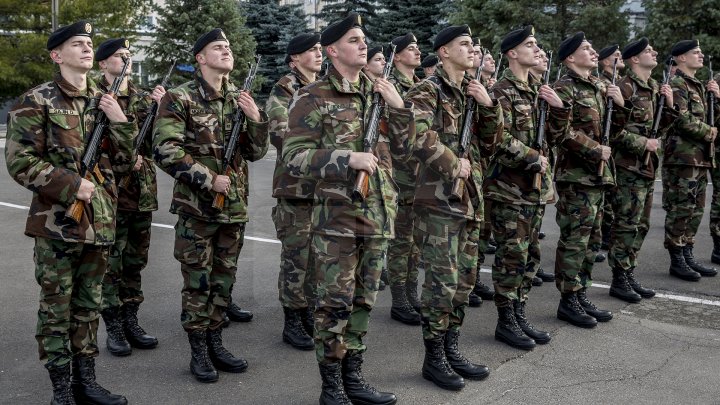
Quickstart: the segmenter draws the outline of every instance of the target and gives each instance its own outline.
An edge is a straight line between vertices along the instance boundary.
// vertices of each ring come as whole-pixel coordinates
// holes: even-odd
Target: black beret
[[[81,36],[92,37],[94,33],[92,25],[84,19],[73,24],[61,27],[54,31],[49,37],[47,43],[47,50],[53,50],[62,44],[67,40],[74,36]]]
[[[436,35],[433,44],[433,50],[437,51],[436,50],[458,37],[463,35],[472,36],[471,31],[468,25],[458,25],[454,26],[450,26],[443,29]]]
[[[391,42],[392,44],[396,45],[396,53],[399,53],[409,46],[412,43],[417,43],[416,37],[412,33],[408,33],[405,35],[394,38]]]
[[[367,50],[366,60],[369,62],[372,58],[374,56],[378,53],[383,53],[383,46],[381,45],[377,45],[373,47],[372,47]]]
[[[216,41],[223,41],[228,42],[227,38],[224,33],[222,29],[216,28],[198,38],[193,48],[193,55],[196,55],[201,52],[204,47],[210,43]]]
[[[316,33],[302,33],[292,38],[288,43],[286,50],[286,54],[285,63],[289,63],[291,59],[290,60],[290,55],[299,54],[304,52],[311,48],[320,42],[320,34]]]
[[[526,27],[512,31],[505,36],[502,40],[500,48],[502,53],[505,53],[519,45],[527,38],[530,36],[534,36],[534,27],[531,25],[526,26]]]
[[[351,29],[358,27],[358,28],[362,27],[362,22],[361,17],[359,14],[352,12],[345,18],[343,20],[337,21],[327,26],[322,32],[320,41],[322,46],[327,46],[337,41]]]
[[[600,50],[598,54],[598,60],[600,61],[605,59],[609,57],[619,49],[619,45],[618,44],[614,44],[609,46],[608,46]]]
[[[439,62],[439,58],[435,55],[428,55],[422,60],[421,65],[422,68],[427,68],[432,67],[438,64]]]
[[[585,36],[584,32],[578,32],[565,39],[560,45],[558,51],[558,60],[561,62],[565,60],[569,56],[577,50],[581,43],[585,40]]]
[[[671,54],[673,56],[678,56],[683,54],[695,48],[699,47],[699,40],[685,40],[677,43],[672,47]]]
[[[642,52],[648,47],[649,43],[648,38],[644,37],[636,41],[630,43],[626,45],[622,52],[622,59],[628,59],[632,57],[637,55]]]
[[[129,49],[129,41],[125,38],[116,38],[107,40],[100,44],[95,52],[95,61],[102,61],[108,58],[114,54],[118,49],[124,48]]]

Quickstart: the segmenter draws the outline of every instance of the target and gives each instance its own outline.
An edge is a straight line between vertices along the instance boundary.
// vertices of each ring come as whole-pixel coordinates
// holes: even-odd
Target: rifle
[[[543,145],[545,134],[545,126],[547,117],[548,103],[544,99],[540,99],[540,108],[535,146],[538,151],[540,156],[543,156]],[[542,80],[544,85],[549,85],[550,72],[552,64],[552,52],[550,50],[547,65],[547,69]],[[533,189],[536,190],[541,191],[542,187],[542,174],[538,172],[534,174],[533,185]]]
[[[652,139],[656,139],[658,134],[659,125],[664,107],[665,103],[665,95],[661,95],[659,99],[655,110],[655,114],[651,131],[649,138]],[[670,72],[671,64],[667,64],[666,70],[663,73],[663,85],[668,84],[670,77]],[[646,168],[649,164],[651,155],[650,151],[645,151],[644,163],[643,164]]]
[[[100,171],[97,166],[98,161],[100,157],[100,148],[104,137],[104,133],[109,124],[109,120],[104,111],[99,110],[94,119],[96,124],[82,157],[81,164],[80,176],[91,182],[94,175],[100,187],[105,182],[105,178]],[[76,199],[67,209],[64,216],[78,225],[80,221],[84,210],[84,202],[80,200]],[[122,57],[124,64],[120,75],[115,78],[107,94],[115,95],[119,92],[120,86],[126,74],[129,63],[129,58]]]
[[[561,78],[562,66],[562,64],[559,64],[557,73],[556,82]]]
[[[465,112],[462,131],[460,137],[459,154],[460,158],[465,158],[467,155],[470,148],[472,119],[475,107],[475,99],[469,95],[466,104]],[[459,200],[462,199],[465,187],[465,180],[461,178],[456,178],[451,191],[451,198]],[[476,72],[474,80],[479,81],[481,76],[482,69],[480,67]]]
[[[708,103],[709,109],[707,117],[708,123],[711,127],[715,127],[715,119],[714,115],[715,101],[715,94],[712,92],[708,92]],[[715,156],[715,143],[713,140],[710,144],[708,155],[712,165],[712,169],[716,167]],[[713,80],[714,76],[712,65],[712,56],[709,56],[709,80]]]
[[[371,105],[370,115],[363,142],[364,152],[371,154],[376,144],[379,136],[378,130],[380,121],[381,111],[384,105],[384,101],[378,92],[374,92]],[[369,190],[369,173],[364,170],[360,170],[357,176],[352,192],[352,196],[354,200],[358,199],[363,200],[367,197]],[[392,70],[396,49],[396,45],[391,43],[391,52],[384,68],[382,78],[387,80]]]
[[[496,63],[496,68],[494,73],[493,74],[493,79],[497,80],[498,75],[500,68],[502,65],[502,60],[503,54],[501,53],[498,54],[498,59]]]
[[[135,146],[133,155],[139,155],[144,141],[152,126],[159,107],[158,101],[153,101],[150,107],[142,127],[139,132],[135,140]],[[170,77],[175,67],[176,60],[173,60],[172,65],[160,85],[164,88],[167,86]],[[131,173],[124,176],[119,183],[119,187],[124,188],[128,188],[132,174]]]
[[[240,141],[241,131],[246,119],[244,111],[238,106],[233,118],[233,124],[230,137],[227,144],[224,149],[224,154],[222,164],[222,173],[226,176],[230,176],[232,168],[231,167],[236,155],[238,147],[241,143]],[[245,80],[241,91],[250,92],[261,59],[261,55],[255,55],[255,65],[249,64],[249,70]],[[218,210],[222,210],[225,202],[225,193],[216,192],[213,202],[212,207]]]
[[[603,133],[601,139],[601,145],[606,146],[609,141],[609,136],[611,124],[611,119],[613,110],[614,102],[612,98],[608,97],[606,109],[605,123],[604,124]],[[615,58],[613,66],[612,83],[614,87],[616,79],[617,66],[618,58]],[[602,176],[604,171],[605,161],[601,159],[598,169],[598,176]]]

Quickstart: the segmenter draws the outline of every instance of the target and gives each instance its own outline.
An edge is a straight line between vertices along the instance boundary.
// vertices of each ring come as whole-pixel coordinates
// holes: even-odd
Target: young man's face
[[[619,71],[625,67],[624,61],[622,57],[622,53],[620,50],[616,50],[613,54],[601,61],[605,70],[612,71],[613,66],[615,58],[618,60],[617,65],[617,70]]]
[[[474,50],[471,37],[467,35],[464,35],[457,37],[445,45],[440,48],[444,60],[443,63],[451,63],[461,70],[466,70],[472,68],[474,63]]]
[[[644,50],[637,55],[631,58],[637,63],[639,67],[646,69],[654,69],[657,65],[657,50],[656,52],[650,44]]]
[[[73,36],[62,44],[57,48],[51,51],[51,57],[55,63],[72,70],[85,73],[93,68],[94,59],[93,61],[94,53],[92,39],[86,36]]]
[[[385,67],[387,63],[384,56],[382,52],[379,52],[373,55],[364,68],[366,72],[368,72],[375,77],[379,77],[382,76]]]
[[[481,65],[482,61],[481,62],[482,54],[482,50],[480,45],[474,45],[473,48],[474,59],[473,68],[476,69]]]
[[[416,43],[412,43],[400,52],[395,54],[395,61],[403,65],[413,68],[420,66],[421,62],[421,52],[419,48]]]
[[[704,60],[704,56],[700,48],[697,47],[677,57],[678,64],[683,64],[689,68],[694,69],[699,69],[703,67]]]
[[[99,65],[102,70],[116,77],[120,75],[122,72],[123,65],[124,63],[122,58],[126,58],[128,60],[128,64],[127,73],[130,73],[132,70],[132,55],[130,51],[126,48],[120,48],[112,55],[106,59],[99,62]]]
[[[291,57],[294,64],[304,69],[312,72],[317,73],[321,72],[323,59],[322,48],[319,43],[309,49],[299,54],[293,55]]]
[[[585,39],[575,51],[575,52],[567,58],[568,62],[572,63],[577,67],[583,69],[591,69],[597,67],[598,58],[598,54],[593,48],[591,44]]]
[[[517,59],[518,63],[522,66],[531,68],[537,66],[540,62],[540,50],[534,37],[535,36],[529,36],[519,45],[508,52],[508,56],[511,56]]]
[[[492,54],[489,51],[485,56],[483,63],[483,67],[482,70],[487,73],[492,73],[495,71],[496,67],[495,61]]]
[[[367,62],[367,50],[366,37],[360,28],[353,28],[348,31],[337,41],[327,47],[327,54],[333,58],[333,64],[357,68],[361,68],[365,66]]]
[[[204,47],[201,52],[196,55],[197,62],[202,66],[223,73],[228,73],[233,70],[234,64],[234,58],[228,41],[221,40],[211,42]]]

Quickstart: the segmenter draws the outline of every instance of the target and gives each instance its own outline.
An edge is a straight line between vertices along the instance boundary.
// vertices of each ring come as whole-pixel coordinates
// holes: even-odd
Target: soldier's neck
[[[123,79],[120,85],[119,91],[122,92],[126,91],[128,87],[128,79],[127,74]],[[105,78],[110,85],[113,83],[117,76],[111,74],[105,71],[104,76]]]
[[[600,73],[605,73],[609,76],[612,76],[613,72],[613,70],[611,66],[604,66],[602,72]]]
[[[633,65],[631,68],[635,75],[642,80],[647,83],[649,79],[651,76],[651,70],[647,69],[645,69],[637,65]]]
[[[566,65],[568,69],[573,71],[579,76],[584,79],[588,79],[590,75],[592,69],[581,69],[576,66],[572,65]]]
[[[201,69],[202,78],[206,81],[209,86],[219,94],[222,92],[223,79],[230,73],[215,71],[217,70],[203,69]]]
[[[310,83],[315,81],[316,79],[316,74],[315,72],[305,68],[305,67],[298,65],[296,67],[297,69]]]
[[[87,86],[87,71],[83,72],[75,71],[70,69],[66,69],[63,65],[60,65],[60,73],[64,80],[74,87],[80,92],[86,91]]]
[[[444,69],[450,81],[460,87],[463,79],[465,75],[465,69],[452,63],[448,62],[443,64]]]
[[[402,75],[410,79],[414,78],[414,68],[398,63],[393,64],[395,65],[395,69],[399,71]]]
[[[361,68],[358,68],[341,64],[336,61],[333,61],[333,64],[340,75],[351,83],[355,83],[359,81],[360,74]]]
[[[696,73],[697,69],[690,69],[689,67],[685,66],[678,66],[677,69],[678,70],[682,71],[685,75],[689,77],[694,78]]]
[[[515,77],[520,80],[524,82],[528,82],[529,67],[525,67],[517,63],[512,63],[509,67],[509,68]]]

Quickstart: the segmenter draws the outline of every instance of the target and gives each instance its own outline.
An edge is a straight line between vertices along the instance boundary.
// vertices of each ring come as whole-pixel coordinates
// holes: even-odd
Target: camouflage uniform
[[[716,239],[720,237],[720,140],[716,139],[715,146],[715,152],[716,162],[715,167],[710,170],[711,179],[713,186],[710,214],[710,235]],[[716,97],[715,104],[716,108],[715,117],[716,120],[715,127],[720,127],[720,101]],[[720,82],[720,74],[715,76],[715,81]]]
[[[539,257],[532,261],[530,257],[530,244],[539,245],[538,235],[545,204],[554,202],[554,190],[551,169],[541,176],[541,190],[535,190],[533,182],[540,169],[539,152],[536,148],[538,88],[520,80],[508,69],[492,89],[492,95],[502,106],[505,131],[491,162],[485,181],[484,197],[493,201],[490,215],[493,233],[498,244],[492,271],[495,290],[494,300],[498,307],[512,305],[512,301],[525,301],[539,264]],[[570,111],[567,107],[560,108],[548,107],[545,137],[541,154],[548,156],[549,145],[563,136],[567,128]]]
[[[223,313],[228,304],[237,269],[237,259],[243,244],[245,224],[248,220],[248,162],[263,158],[269,146],[267,135],[267,116],[261,111],[261,122],[254,122],[248,118],[229,177],[231,183],[222,211],[211,208],[215,193],[211,191],[214,178],[221,172],[224,146],[232,129],[232,117],[239,107],[237,103],[238,90],[231,82],[223,81],[221,94],[211,88],[198,70],[192,80],[167,92],[159,107],[153,135],[154,158],[160,168],[176,179],[170,212],[178,214],[174,252],[175,258],[180,262],[183,278],[181,323],[186,331],[216,329],[222,324]]]
[[[602,208],[601,239],[599,243],[594,243],[592,247],[594,251],[599,251],[601,246],[600,245],[609,241],[610,235],[609,235],[615,220],[612,201],[614,196],[616,195],[615,188],[608,188],[605,193],[604,198],[604,204]],[[607,70],[603,70],[599,77],[600,82],[604,87],[605,89],[612,84],[612,72],[608,72]],[[616,74],[616,83],[619,83],[623,78],[618,71]]]
[[[156,170],[152,160],[152,147],[151,132],[145,137],[145,144],[141,151],[143,159],[140,169],[129,174],[130,178],[127,188],[119,187],[115,242],[110,250],[108,269],[103,280],[103,299],[102,308],[116,307],[126,303],[140,304],[144,300],[141,284],[141,272],[147,265],[151,233],[152,211],[158,210],[157,193]],[[142,127],[148,109],[153,102],[147,93],[139,90],[132,82],[128,81],[128,91],[118,95],[117,100],[126,115],[135,117],[138,127]],[[107,92],[110,86],[104,75],[98,84],[103,92]]]
[[[362,72],[357,88],[331,66],[326,76],[296,92],[290,105],[288,120],[288,133],[284,141],[282,155],[291,175],[301,178],[315,179],[315,202],[312,215],[313,249],[317,280],[317,305],[315,311],[315,340],[316,356],[319,363],[328,364],[340,361],[348,351],[363,353],[366,349],[362,340],[368,329],[369,314],[374,305],[389,238],[394,237],[394,223],[396,215],[398,189],[392,177],[392,157],[399,159],[408,156],[414,137],[414,117],[409,104],[400,109],[385,107],[380,126],[381,133],[374,151],[379,160],[378,169],[369,179],[369,191],[366,200],[354,200],[351,195],[357,173],[349,167],[349,153],[363,151],[363,133],[371,109],[372,83]]]
[[[491,155],[502,130],[502,111],[499,104],[489,107],[477,105],[474,117],[476,121],[472,127],[474,137],[467,157],[472,165],[471,175],[466,181],[465,191],[461,200],[451,199],[451,188],[460,171],[458,152],[466,102],[465,90],[469,82],[469,77],[465,76],[460,87],[452,84],[443,68],[438,66],[435,74],[412,88],[406,98],[415,105],[417,133],[414,155],[424,165],[417,183],[413,208],[416,216],[414,238],[420,251],[425,273],[422,296],[423,338],[430,339],[444,336],[448,330],[458,331],[463,321],[469,295],[475,283],[480,225],[484,217],[482,189],[483,174],[478,157]]]
[[[276,229],[278,239],[282,242],[280,272],[278,283],[279,300],[285,308],[299,309],[314,306],[315,292],[315,279],[310,251],[311,239],[311,214],[313,206],[314,184],[312,180],[298,178],[290,175],[287,167],[282,160],[282,143],[287,130],[288,108],[293,95],[298,90],[310,83],[298,69],[294,69],[282,78],[273,86],[266,104],[269,126],[270,141],[277,150],[277,154],[273,182],[273,197],[277,198],[277,204],[272,211],[272,216]]]
[[[102,176],[91,176],[96,188],[90,205],[84,204],[85,210],[78,225],[64,218],[66,210],[76,199],[76,194],[81,184],[80,165],[86,142],[94,128],[98,102],[102,93],[91,79],[87,79],[87,91],[80,92],[57,74],[53,81],[42,84],[22,95],[9,112],[5,155],[8,171],[15,181],[34,192],[24,234],[35,238],[35,277],[41,288],[36,337],[38,342],[40,359],[45,361],[48,368],[59,367],[69,363],[73,355],[98,356],[97,331],[101,299],[101,282],[106,269],[109,248],[115,241],[115,212],[117,205],[116,177],[128,172],[134,161],[132,154],[132,138],[137,129],[136,123],[130,118],[128,123],[110,123],[103,142],[98,167]]]
[[[591,245],[600,243],[600,228],[602,217],[603,196],[607,188],[615,186],[614,164],[612,159],[606,162],[602,175],[598,177],[597,173],[601,158],[600,142],[602,135],[602,127],[606,101],[604,87],[598,84],[598,79],[592,76],[584,79],[571,69],[552,86],[560,98],[572,106],[571,127],[568,135],[560,139],[558,146],[558,158],[555,169],[555,178],[558,197],[556,219],[561,233],[556,252],[555,271],[557,288],[563,293],[571,293],[590,286],[592,282],[592,269],[595,258]],[[616,105],[613,112],[611,133],[623,128],[629,109]]]

